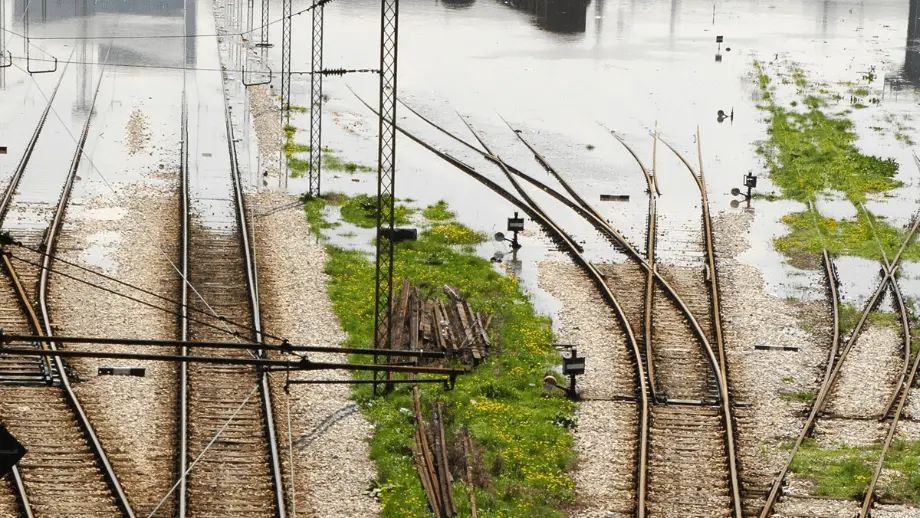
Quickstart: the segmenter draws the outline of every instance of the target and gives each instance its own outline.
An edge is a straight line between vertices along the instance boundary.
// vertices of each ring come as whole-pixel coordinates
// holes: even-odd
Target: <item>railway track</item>
[[[180,370],[179,391],[179,450],[177,516],[253,517],[286,516],[279,456],[267,376],[252,367],[215,364],[185,364]],[[256,275],[248,232],[230,114],[226,102],[224,114],[229,157],[229,175],[223,176],[225,197],[216,202],[204,192],[196,192],[189,182],[187,97],[183,93],[182,132],[183,137],[180,218],[180,268],[188,283],[182,281],[179,332],[182,341],[220,341],[232,336],[244,342],[262,343]],[[231,350],[181,347],[180,355],[232,358],[249,353]],[[222,326],[202,325],[200,320],[189,319],[189,311],[220,317],[215,322],[225,321]],[[246,322],[249,332],[241,332],[225,322]]]
[[[875,491],[883,468],[886,455],[891,446],[910,389],[916,381],[920,359],[919,353],[910,365],[911,340],[908,313],[895,277],[903,252],[915,236],[920,223],[920,217],[915,217],[896,255],[889,261],[879,242],[883,262],[882,267],[882,279],[863,310],[857,323],[843,349],[839,349],[840,335],[838,281],[832,259],[825,248],[823,258],[833,314],[833,338],[826,367],[819,391],[812,404],[805,422],[792,448],[787,461],[775,478],[760,513],[760,518],[770,518],[780,498],[784,480],[796,455],[804,442],[812,433],[826,406],[832,399],[844,397],[833,392],[847,358],[865,327],[871,314],[881,301],[890,284],[903,333],[904,360],[894,391],[878,417],[879,421],[888,421],[888,428],[883,445],[858,513],[859,518],[871,517],[871,507],[875,500]]]
[[[506,164],[493,154],[477,136],[485,151],[480,150],[415,112],[428,123],[500,167],[523,199],[519,199],[456,158],[435,148],[421,139],[399,127],[399,131],[454,166],[480,181],[519,207],[540,223],[555,240],[559,241],[559,233],[565,233],[554,225],[544,224],[549,218],[526,194],[514,178],[518,176],[558,199],[587,219],[657,281],[663,292],[680,311],[699,343],[715,383],[717,395],[712,401],[719,403],[714,411],[716,425],[712,425],[712,416],[699,411],[696,418],[707,422],[708,428],[717,430],[717,443],[724,448],[718,458],[729,458],[734,465],[734,436],[731,426],[731,412],[727,389],[717,358],[704,331],[685,303],[667,280],[662,277],[652,265],[565,182],[540,153],[527,143],[535,157],[577,202],[573,203],[553,189]],[[654,415],[654,408],[649,404],[647,374],[637,338],[623,310],[597,268],[583,259],[577,247],[565,247],[592,279],[601,278],[600,282],[594,280],[622,323],[636,362],[637,383],[640,414],[637,448],[636,503],[635,516],[646,516],[651,509],[647,509],[647,495],[650,491],[649,475],[651,468],[649,415]],[[741,516],[738,478],[731,479],[729,466],[724,466],[725,476],[721,477],[720,488],[728,488],[730,496],[724,503],[726,512]],[[669,422],[662,411],[660,436],[664,436]],[[690,498],[697,501],[701,487],[696,485]],[[685,453],[677,450],[677,456]],[[651,428],[653,438],[656,431]]]
[[[0,409],[4,423],[29,451],[13,472],[13,486],[20,516],[123,516],[133,518],[134,513],[99,439],[73,389],[69,373],[60,357],[44,358],[29,363],[4,354],[0,391]],[[8,254],[4,254],[2,262],[9,283],[0,290],[0,301],[5,309],[3,328],[49,338],[34,346],[56,351],[47,297],[50,266],[91,123],[93,109],[104,74],[100,75],[61,193],[45,232],[13,230],[12,237],[40,253],[25,251],[22,255],[41,268],[27,267],[14,268]],[[15,203],[18,189],[56,96],[56,87],[0,203],[0,217],[5,217]]]

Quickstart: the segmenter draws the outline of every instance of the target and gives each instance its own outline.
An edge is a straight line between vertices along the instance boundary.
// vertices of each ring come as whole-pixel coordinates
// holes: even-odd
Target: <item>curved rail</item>
[[[779,494],[786,474],[801,445],[812,430],[818,414],[822,411],[841,369],[844,362],[866,323],[870,313],[880,301],[888,282],[893,280],[893,276],[898,269],[901,256],[915,234],[920,224],[920,217],[916,217],[891,264],[891,268],[884,270],[883,278],[876,290],[868,302],[858,322],[829,375],[824,380],[810,412],[784,466],[775,479],[759,518],[769,518]]]
[[[699,159],[699,170],[696,174],[689,163],[675,148],[659,137],[661,141],[681,160],[693,177],[700,191],[703,216],[703,236],[706,248],[708,275],[706,280],[709,287],[712,319],[712,329],[716,344],[716,348],[721,375],[718,379],[720,386],[720,391],[730,395],[721,316],[721,309],[714,249],[714,239],[702,159],[699,127],[697,127],[697,144]],[[734,425],[734,420],[730,405],[723,405],[723,410],[726,429],[726,440],[734,514],[738,518],[742,518],[741,480],[735,448]]]
[[[657,196],[661,194],[656,183],[635,152],[617,135],[611,131],[611,134],[623,144],[635,159],[643,172],[647,185],[647,191],[649,198],[649,210],[646,243],[646,259],[651,267],[646,273],[647,281],[643,320],[644,342],[646,357],[645,362],[649,388],[653,401],[659,401],[652,346],[652,311],[654,287],[655,252],[656,230],[656,206]],[[533,147],[523,136],[519,130],[515,130],[502,116],[502,119],[518,138],[533,154],[535,158],[547,172],[551,174],[583,208],[587,207],[588,212],[597,218],[601,217],[568,183],[538,150]]]
[[[71,165],[53,218],[41,247],[44,251],[38,287],[38,300],[45,337],[54,338],[47,299],[49,272],[57,244],[57,240],[82,156],[84,147],[87,140],[93,112],[104,74],[100,73],[85,124],[81,133]],[[60,356],[54,356],[53,361],[58,372],[68,403],[74,411],[91,448],[101,466],[104,477],[112,492],[117,506],[127,518],[134,518],[135,514],[94,429],[72,388],[71,383]],[[56,351],[57,347],[54,341],[50,340],[48,345],[51,350]]]
[[[903,342],[902,347],[904,351],[904,361],[899,379],[896,385],[897,389],[893,393],[884,410],[879,417],[879,421],[883,421],[892,410],[901,391],[900,388],[904,384],[910,364],[911,346],[910,324],[906,308],[900,288],[892,273],[891,278],[892,290],[896,301],[901,322],[903,334]],[[875,229],[870,213],[865,208],[860,201],[859,206],[866,218],[875,241],[879,248],[885,270],[890,272],[891,266],[884,248]]]
[[[644,269],[654,275],[655,279],[687,319],[695,335],[700,341],[709,363],[715,374],[716,379],[721,379],[721,369],[707,337],[702,328],[686,304],[665,279],[654,270],[640,253],[618,231],[614,229],[588,204],[582,200],[586,207],[580,209],[572,206],[571,202],[566,203],[589,221],[600,232],[616,244]],[[526,204],[478,173],[471,167],[447,153],[439,150],[398,125],[397,130],[454,166],[488,186],[526,212],[531,213]],[[494,164],[499,161],[496,157],[479,149],[420,115],[422,119],[443,133],[472,150]],[[502,161],[502,168],[538,186],[561,201],[566,198]],[[725,385],[719,384],[722,414],[730,403]],[[568,192],[575,192],[559,174],[559,181]],[[377,112],[351,89],[354,95],[372,112]],[[644,472],[647,467],[643,465],[638,468]],[[581,199],[575,194],[576,199]]]
[[[900,314],[904,341],[903,346],[905,355],[903,368],[892,397],[879,419],[883,422],[891,412],[897,402],[897,407],[894,411],[886,438],[872,477],[868,485],[859,513],[859,518],[866,518],[869,514],[871,506],[874,500],[874,493],[884,465],[884,461],[890,448],[900,418],[907,399],[907,393],[913,385],[920,362],[920,354],[918,354],[908,376],[908,370],[910,362],[911,346],[910,326],[907,312],[900,289],[896,280],[892,274],[891,283]],[[886,272],[891,272],[891,265],[873,224],[871,216],[861,202],[859,205],[866,217],[881,254]]]
[[[578,250],[573,239],[563,230],[555,224],[552,220],[526,192],[512,174],[501,158],[494,154],[463,117],[459,117],[490,156],[492,156],[524,201],[532,207],[543,227],[549,230],[565,243],[572,255],[594,281],[602,295],[614,311],[624,330],[636,365],[637,377],[639,382],[638,399],[640,403],[640,431],[637,443],[637,461],[638,471],[636,475],[636,516],[642,518],[646,516],[647,471],[649,416],[648,393],[641,355],[636,339],[624,311],[607,285],[603,276]]]

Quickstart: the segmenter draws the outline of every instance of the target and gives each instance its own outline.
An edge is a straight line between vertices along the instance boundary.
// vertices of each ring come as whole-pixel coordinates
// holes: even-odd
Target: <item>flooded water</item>
[[[866,205],[898,226],[916,210],[916,172],[909,147],[869,128],[894,119],[904,121],[904,133],[920,142],[920,131],[910,118],[918,103],[915,87],[920,84],[920,59],[916,51],[920,1],[740,0],[726,1],[546,0],[403,0],[400,5],[399,93],[408,104],[470,142],[475,141],[459,117],[464,116],[496,154],[528,173],[557,187],[501,118],[518,128],[633,244],[643,245],[647,203],[645,181],[634,159],[607,131],[615,130],[652,166],[652,127],[698,168],[696,129],[700,128],[702,157],[713,215],[735,210],[731,193],[746,173],[765,174],[754,144],[766,136],[752,74],[753,61],[779,59],[800,64],[816,82],[854,81],[874,66],[879,105],[852,113],[864,151],[898,159],[905,187]],[[13,55],[13,67],[0,69],[0,144],[9,146],[10,155],[0,155],[0,178],[10,174],[60,72],[66,74],[48,124],[42,169],[56,170],[72,156],[72,139],[86,116],[80,109],[99,74],[103,75],[89,146],[93,160],[82,169],[83,188],[101,192],[137,181],[142,170],[177,165],[183,68],[189,66],[191,158],[199,187],[206,193],[211,177],[226,167],[214,18],[211,1],[32,0],[26,17],[26,0],[0,0],[4,47]],[[490,234],[503,229],[514,207],[409,140],[400,137],[396,194],[423,206],[443,198],[455,208],[464,223]],[[325,78],[324,143],[346,159],[375,167],[377,122],[347,86],[376,106],[377,77],[371,73]],[[660,187],[660,260],[670,264],[699,265],[699,193],[689,172],[667,147],[658,146],[656,166]],[[367,0],[337,0],[325,6],[325,68],[377,68],[379,57],[379,3]],[[796,270],[771,248],[771,240],[785,232],[780,217],[803,207],[795,203],[754,200],[752,246],[742,259],[763,269],[770,291],[780,296],[821,297],[820,273]],[[512,190],[497,168],[400,108],[399,121],[405,128],[469,164]],[[527,188],[584,246],[594,261],[624,261],[586,224],[548,196]],[[535,286],[535,261],[558,254],[538,232],[523,237],[520,273],[547,309],[553,305]],[[294,16],[292,71],[308,71],[310,52],[310,13]],[[259,1],[249,21],[247,1],[215,2],[232,32],[242,32],[261,23]],[[323,191],[375,192],[374,174],[324,173]],[[145,114],[151,141],[141,154],[124,151],[124,127],[138,108]],[[281,23],[269,25],[268,64],[274,72],[274,91],[280,93]],[[309,75],[293,75],[292,104],[309,107]],[[237,68],[263,65],[234,61],[229,71],[236,110],[244,106]],[[298,142],[308,143],[309,114],[294,114],[290,123],[300,128]],[[244,153],[240,159],[258,186],[260,157]],[[859,279],[862,262],[843,261],[840,276]],[[846,217],[848,208],[829,199],[820,208]],[[599,194],[628,195],[629,202],[599,202]],[[295,193],[306,190],[305,179],[291,179],[286,187]],[[281,2],[272,0],[268,20],[280,19]],[[28,75],[26,69],[51,69],[58,58],[58,73]],[[234,55],[235,36],[220,40],[227,55]],[[485,256],[505,247],[489,242],[480,248]],[[26,61],[24,38],[28,30],[31,61]],[[293,12],[304,10],[310,3],[294,0]],[[769,181],[761,177],[759,191],[772,190]],[[241,135],[248,135],[248,119],[241,119]],[[735,118],[717,121],[719,109]],[[851,294],[869,291],[854,285]],[[48,192],[59,192],[49,179]]]

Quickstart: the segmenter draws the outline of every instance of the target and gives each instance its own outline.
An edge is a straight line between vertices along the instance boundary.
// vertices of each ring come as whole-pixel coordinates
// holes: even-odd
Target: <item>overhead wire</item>
[[[203,67],[191,67],[172,65],[138,64],[128,63],[109,63],[105,67],[124,68],[157,69],[162,70],[199,71],[203,72],[256,73],[264,74],[267,72],[238,69],[211,68]],[[348,69],[340,68],[338,69],[326,69],[317,72],[313,71],[291,71],[290,75],[308,75],[339,76],[347,74],[362,73],[371,73],[375,74],[379,73],[379,69],[369,68],[358,68]],[[12,60],[53,63],[56,59],[29,58],[12,55]],[[81,65],[102,65],[97,61],[71,61],[72,64]],[[46,51],[45,53],[52,57],[54,56]]]
[[[179,269],[166,252],[159,245],[153,244],[182,279],[192,290],[195,294],[208,308],[212,313],[215,318],[222,318],[217,313],[204,298],[197,289]],[[85,150],[81,150],[80,152],[105,185],[115,196],[120,195],[108,181],[96,165],[89,153]],[[51,111],[62,125],[75,144],[77,140],[57,111],[52,105]],[[30,75],[36,87],[47,103],[49,101],[47,96],[38,84],[34,77]],[[222,331],[238,338],[237,334],[228,329]],[[18,69],[25,72],[19,65],[13,64]]]
[[[47,255],[54,261],[60,262],[67,265],[115,283],[140,292],[165,302],[179,306],[181,302],[177,300],[157,293],[147,289],[81,265],[77,263],[29,246],[14,240],[10,242],[16,246],[37,254],[43,257]],[[240,323],[222,316],[218,316],[217,319],[228,323],[245,331],[251,332],[255,329],[245,324]],[[200,309],[189,306],[189,311],[196,312],[208,316],[212,316],[212,314]],[[283,342],[284,338],[263,332],[263,336]],[[61,273],[59,269],[50,268],[49,271],[53,273]],[[21,260],[25,259],[11,253],[11,256]],[[94,284],[88,284],[91,286],[97,286]]]
[[[150,302],[132,296],[84,279],[82,279],[52,267],[45,268],[41,263],[37,263],[21,256],[8,252],[11,258],[25,264],[45,270],[88,286],[109,293],[174,316],[180,316],[179,312],[175,310],[162,307]],[[229,331],[214,324],[189,317],[188,320],[215,330],[226,333],[232,336],[238,337],[239,333]],[[221,317],[216,317],[222,320]]]

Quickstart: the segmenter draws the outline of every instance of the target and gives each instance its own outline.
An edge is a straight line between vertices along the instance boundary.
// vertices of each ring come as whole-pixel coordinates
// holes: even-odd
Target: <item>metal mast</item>
[[[321,129],[322,124],[323,80],[323,5],[318,0],[314,0],[312,16],[313,23],[312,30],[311,99],[310,112],[311,116],[310,135],[310,154],[309,191],[310,195],[318,196],[320,192],[322,148]]]
[[[393,265],[394,251],[392,238],[395,218],[396,109],[397,92],[398,0],[382,0],[381,24],[379,104],[377,224],[375,303],[375,348],[390,348],[392,340],[391,311],[393,288]],[[378,380],[378,371],[374,372],[374,380]],[[373,386],[376,392],[377,384]]]
[[[290,109],[291,47],[291,8],[292,0],[282,0],[282,8],[283,12],[282,17],[283,34],[282,45],[282,65],[281,94],[282,112]]]
[[[260,46],[269,46],[269,0],[262,0],[261,19],[261,40],[259,43]]]

